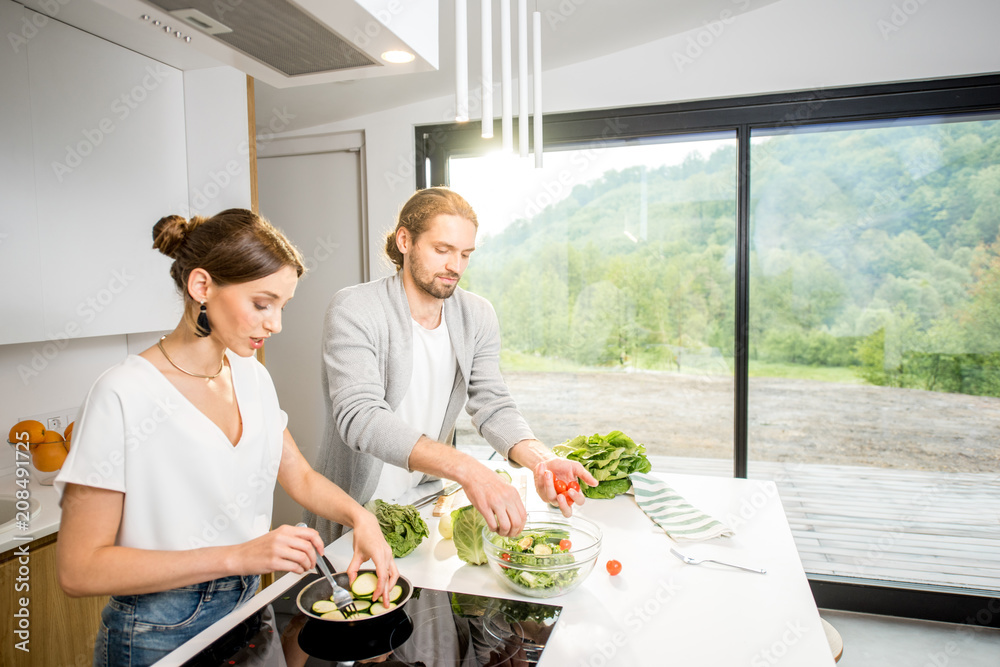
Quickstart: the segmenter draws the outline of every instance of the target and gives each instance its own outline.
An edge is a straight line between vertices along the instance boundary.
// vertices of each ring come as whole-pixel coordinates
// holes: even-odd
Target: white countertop
[[[695,506],[729,524],[736,532],[735,537],[678,545],[649,520],[629,495],[609,500],[590,500],[577,511],[603,528],[603,548],[593,572],[576,590],[542,602],[564,606],[562,613],[542,655],[541,666],[650,664],[654,661],[682,665],[770,665],[820,667],[834,664],[818,613],[773,482],[675,474],[660,475]],[[453,542],[441,538],[429,505],[422,511],[431,535],[413,553],[396,561],[399,569],[415,586],[523,600],[500,584],[486,566],[470,566],[458,559]],[[229,628],[264,605],[269,596],[259,594],[260,604],[250,603],[214,625],[170,656],[180,662],[193,656]],[[669,553],[672,546],[688,555],[717,558],[768,569],[766,576],[713,565],[685,565]],[[351,558],[351,538],[349,534],[327,547],[326,554],[339,571],[346,568]],[[604,567],[609,558],[619,560],[624,565],[620,576],[610,577]],[[271,585],[285,591],[300,578],[290,574]],[[542,509],[545,505],[530,491],[528,510]]]
[[[33,468],[27,488],[31,498],[38,501],[37,513],[33,512],[30,516],[26,531],[19,527],[15,523],[0,532],[0,554],[7,552],[33,540],[58,532],[61,513],[58,503],[58,495],[53,486],[40,484]],[[17,483],[17,477],[13,471],[0,477],[0,496],[14,496],[17,491],[24,490]]]

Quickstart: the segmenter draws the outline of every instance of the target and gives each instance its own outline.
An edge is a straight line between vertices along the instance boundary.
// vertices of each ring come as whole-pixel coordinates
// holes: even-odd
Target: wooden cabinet
[[[0,144],[5,148],[2,166],[4,206],[0,243],[0,280],[14,289],[17,317],[4,317],[0,344],[129,333],[172,328],[180,314],[179,301],[168,275],[169,259],[152,249],[151,228],[160,216],[188,209],[188,183],[183,74],[178,70],[49,18],[17,49],[0,50],[0,82],[4,91],[0,115]],[[7,0],[1,0],[4,34],[39,15]],[[14,193],[16,213],[7,205],[7,194]],[[17,180],[5,182],[11,173]]]
[[[0,648],[0,665],[12,667],[51,667],[56,665],[78,667],[91,664],[94,640],[100,621],[100,613],[107,601],[108,597],[69,598],[62,591],[57,581],[56,548],[57,534],[28,543],[28,556],[19,555],[16,549],[3,554],[0,559],[0,615],[12,630],[3,632],[5,639]],[[22,640],[14,634],[19,620],[16,615],[21,608],[20,598],[27,598],[29,642],[30,653],[18,650],[15,645]],[[25,583],[30,587],[24,591]]]

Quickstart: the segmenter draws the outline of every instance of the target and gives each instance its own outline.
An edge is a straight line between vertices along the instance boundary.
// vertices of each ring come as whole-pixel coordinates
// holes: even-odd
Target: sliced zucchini
[[[534,545],[533,552],[536,555],[550,555],[553,553],[552,549],[549,545],[542,543]]]
[[[314,603],[312,607],[312,611],[317,614],[324,614],[333,611],[337,609],[336,604],[331,600],[320,600]]]
[[[371,614],[366,611],[359,611],[349,616],[348,620],[359,620],[371,617]]]
[[[351,590],[354,595],[359,598],[365,598],[370,599],[377,586],[378,579],[375,574],[369,572],[358,575],[351,586]]]
[[[392,610],[397,606],[396,604],[391,602],[387,605],[383,605],[380,601],[372,605],[370,609],[372,617],[374,616],[382,614]]]
[[[533,543],[533,540],[531,536],[526,536],[516,542],[516,544],[525,550],[530,549]]]
[[[389,600],[392,604],[396,602],[402,597],[403,591],[402,587],[399,585],[394,585],[389,594]]]
[[[511,483],[512,481],[511,475],[505,470],[501,469],[496,469],[496,473],[501,477],[504,478],[507,483]]]
[[[358,612],[366,612],[370,608],[372,604],[370,600],[358,599],[353,602],[355,607]]]
[[[345,620],[345,616],[340,610],[334,609],[335,610],[321,614],[320,618],[330,620]]]

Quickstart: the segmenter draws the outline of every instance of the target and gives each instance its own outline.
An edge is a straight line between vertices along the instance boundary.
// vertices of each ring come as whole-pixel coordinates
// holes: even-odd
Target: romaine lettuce
[[[375,499],[364,506],[376,516],[383,534],[393,553],[394,557],[401,558],[412,552],[429,533],[426,523],[420,516],[419,511],[412,505],[396,505],[388,503],[380,499]]]
[[[645,454],[645,446],[636,443],[621,431],[613,431],[605,436],[595,434],[589,437],[581,435],[566,442],[553,447],[553,452],[562,457],[580,462],[598,481],[600,485],[593,487],[581,483],[581,490],[588,498],[612,498],[618,494],[626,492],[631,485],[628,476],[634,472],[647,472],[651,470],[651,465]]]

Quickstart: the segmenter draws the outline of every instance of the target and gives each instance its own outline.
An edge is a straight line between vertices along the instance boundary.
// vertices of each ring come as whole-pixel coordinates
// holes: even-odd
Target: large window
[[[998,477],[1000,415],[1000,122],[993,117],[951,117],[836,124],[752,132],[751,150],[749,458],[751,473],[775,477],[784,488],[787,512],[801,535],[800,554],[809,572],[994,590],[1000,587],[1000,553],[983,546],[1000,544]]]
[[[728,133],[638,145],[586,145],[549,153],[544,170],[496,156],[451,158],[449,184],[476,206],[480,224],[476,250],[462,286],[489,299],[497,311],[503,334],[502,371],[519,405],[539,438],[551,445],[582,435],[620,430],[647,447],[648,454],[726,459],[716,469],[726,474],[732,469],[733,365],[736,146],[734,134]],[[464,446],[478,441],[467,415],[460,424],[458,442]]]
[[[489,298],[499,313],[504,339],[503,371],[532,426],[550,445],[578,434],[621,429],[645,445],[673,470],[770,478],[776,482],[813,589],[861,599],[884,586],[894,591],[879,612],[963,621],[956,598],[974,615],[979,601],[1000,591],[1000,124],[1000,77],[992,76],[555,115],[546,119],[546,171],[488,154],[499,147],[478,137],[478,128],[455,125],[416,128],[418,159],[427,163],[416,185],[449,184],[470,198],[479,210],[482,234],[464,286]],[[475,441],[468,423],[458,443]]]

